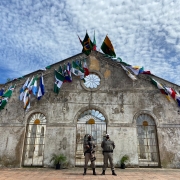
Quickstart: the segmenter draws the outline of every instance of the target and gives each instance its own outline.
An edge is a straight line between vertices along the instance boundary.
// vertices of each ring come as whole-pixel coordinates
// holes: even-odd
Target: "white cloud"
[[[0,6],[1,32],[0,33],[0,57],[1,67],[5,69],[14,76],[18,71],[17,76],[25,74],[41,68],[81,52],[82,48],[77,37],[77,33],[83,40],[86,30],[93,39],[94,29],[96,32],[97,49],[99,49],[106,34],[109,36],[115,49],[117,56],[121,57],[124,61],[133,65],[141,65],[147,70],[151,70],[154,74],[180,85],[180,79],[177,75],[180,69],[180,43],[179,38],[180,28],[179,24],[180,18],[179,9],[180,5],[180,1],[158,0],[125,0],[127,1],[120,0],[104,1],[106,0],[94,1],[96,0],[86,1],[78,0],[74,1],[70,0],[36,1],[29,0],[24,2],[19,0],[10,2],[6,1],[1,1]]]

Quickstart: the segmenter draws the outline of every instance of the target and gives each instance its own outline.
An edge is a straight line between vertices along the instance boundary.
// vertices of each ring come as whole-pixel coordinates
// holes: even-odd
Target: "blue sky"
[[[117,56],[129,64],[143,66],[145,70],[149,70],[155,75],[165,79],[174,83],[180,85],[180,78],[179,74],[180,68],[180,15],[179,11],[180,7],[180,0],[113,0],[109,1],[105,0],[49,0],[0,0],[0,7],[0,83],[5,83],[8,78],[17,78],[39,69],[77,54],[81,52],[82,48],[77,37],[77,33],[83,39],[87,30],[89,35],[93,40],[94,29],[96,34],[97,49],[99,50],[104,39],[107,34],[112,42]]]

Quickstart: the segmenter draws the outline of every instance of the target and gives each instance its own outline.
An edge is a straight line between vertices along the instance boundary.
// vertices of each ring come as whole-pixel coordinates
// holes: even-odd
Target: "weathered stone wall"
[[[15,167],[20,166],[22,155],[22,147],[24,136],[24,128],[20,127],[6,125],[2,126],[1,124],[0,131],[1,136],[0,141],[0,166],[2,166]]]
[[[173,167],[180,168],[179,160],[180,156],[179,135],[180,137],[178,108],[175,101],[168,102],[166,98],[150,81],[148,75],[142,75],[138,76],[138,80],[134,82],[130,79],[118,63],[114,62],[110,59],[104,58],[102,54],[97,52],[92,52],[87,59],[87,63],[90,71],[98,74],[101,79],[101,85],[96,89],[91,91],[84,86],[82,81],[77,77],[73,75],[73,83],[64,83],[58,95],[53,92],[54,82],[54,69],[58,69],[60,64],[66,63],[75,60],[86,58],[83,53],[53,65],[51,69],[43,72],[46,93],[39,102],[33,95],[31,98],[31,107],[28,112],[24,112],[23,107],[23,102],[19,101],[19,91],[27,78],[37,74],[40,75],[42,71],[33,72],[20,81],[15,81],[16,87],[9,101],[4,110],[0,111],[0,134],[2,138],[0,140],[0,162],[2,166],[10,165],[14,167],[18,167],[22,165],[22,156],[26,123],[27,124],[32,113],[39,112],[44,114],[47,120],[46,127],[44,157],[44,166],[51,166],[50,162],[51,154],[60,152],[66,155],[69,162],[69,166],[75,166],[76,134],[76,127],[78,116],[85,110],[92,107],[99,110],[106,117],[107,123],[107,131],[115,142],[116,146],[114,153],[114,163],[119,164],[120,157],[127,153],[130,157],[129,166],[138,166],[137,140],[136,123],[137,115],[142,112],[146,112],[154,118],[157,128],[157,132],[159,145],[161,164],[164,167]],[[169,86],[179,90],[179,86],[170,83],[162,79],[154,77],[159,81]],[[11,84],[11,82],[4,85],[7,87]],[[175,125],[179,125],[177,129]]]
[[[158,129],[159,139],[160,153],[161,159],[161,163],[163,167],[174,168],[180,168],[180,138],[179,140],[180,134],[180,126],[178,125],[174,126],[170,125],[165,126],[167,127],[163,127]]]

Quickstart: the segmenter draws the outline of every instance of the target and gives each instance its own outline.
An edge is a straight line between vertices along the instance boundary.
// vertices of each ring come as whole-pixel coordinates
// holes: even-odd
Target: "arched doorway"
[[[137,128],[138,146],[138,147],[139,167],[160,167],[160,163],[159,152],[157,134],[156,125],[154,120],[150,115],[146,114],[140,114],[137,118],[136,122]]]
[[[43,166],[43,161],[44,143],[45,139],[46,123],[46,117],[41,113],[35,113],[31,115],[29,119],[29,123],[27,124],[26,131],[25,141],[24,145],[24,149],[23,156],[24,154],[23,161],[23,165],[26,166]]]
[[[84,137],[86,134],[90,134],[92,135],[96,145],[96,152],[95,157],[96,155],[96,162],[95,160],[96,165],[103,165],[103,160],[101,144],[103,137],[106,133],[106,120],[104,116],[100,111],[94,109],[90,109],[85,111],[79,116],[77,123],[77,127],[76,146],[76,166],[83,166],[84,164],[84,158],[83,147]]]

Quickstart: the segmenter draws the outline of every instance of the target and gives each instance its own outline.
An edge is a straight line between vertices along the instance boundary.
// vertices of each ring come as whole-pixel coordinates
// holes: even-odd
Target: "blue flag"
[[[41,98],[45,93],[45,89],[44,85],[43,76],[40,77],[40,82],[37,96],[38,100],[42,99]]]

